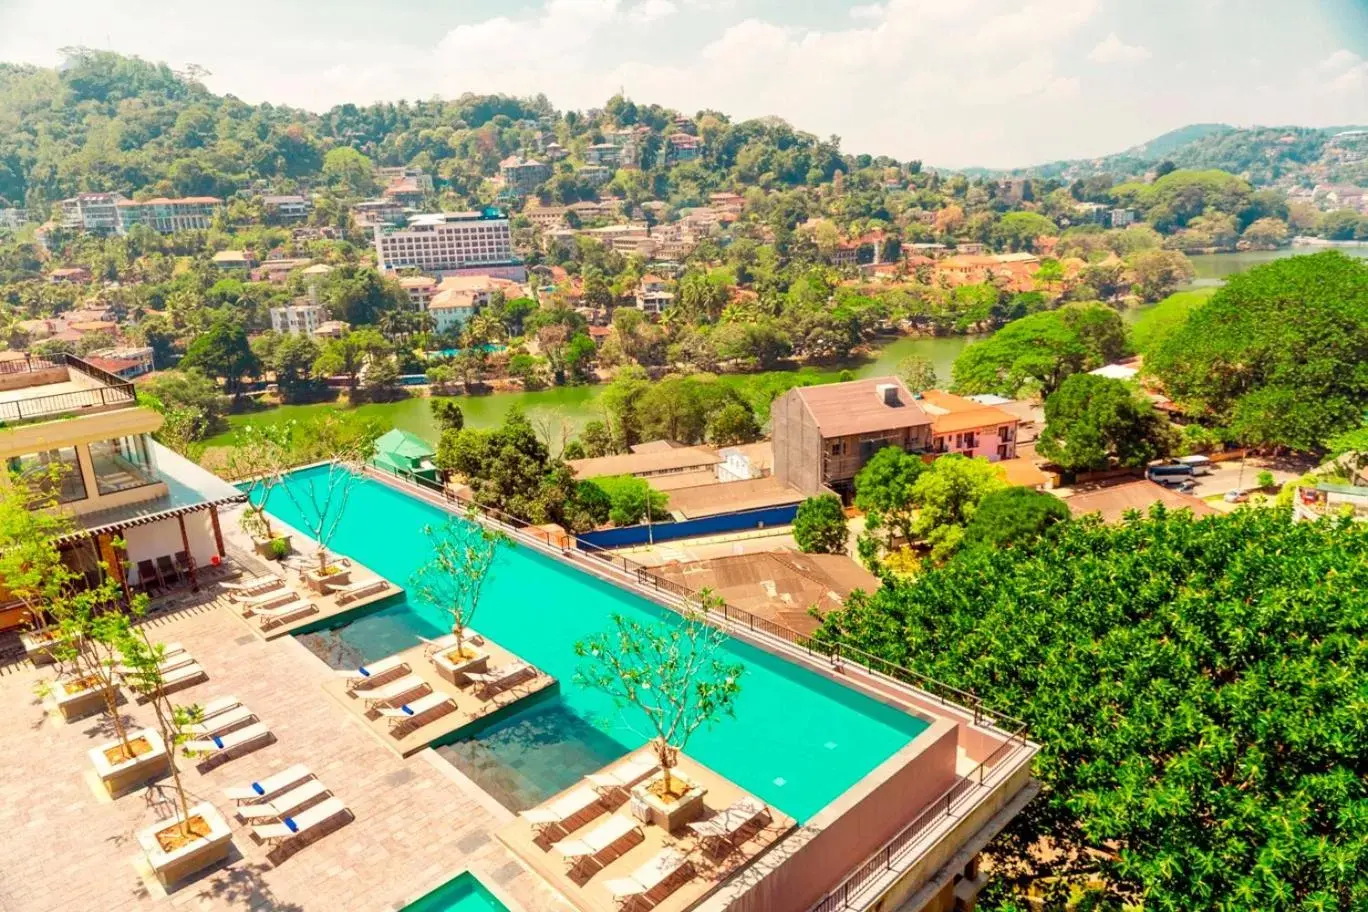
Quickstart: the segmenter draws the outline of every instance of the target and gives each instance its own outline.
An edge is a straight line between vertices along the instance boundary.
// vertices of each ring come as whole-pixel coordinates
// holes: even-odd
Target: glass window
[[[153,483],[158,480],[152,467],[144,435],[135,435],[90,444],[90,455],[99,494],[105,495]]]
[[[75,447],[65,447],[42,452],[11,457],[8,461],[8,471],[34,490],[36,501],[49,501],[55,497],[58,503],[66,503],[85,499],[87,495]]]

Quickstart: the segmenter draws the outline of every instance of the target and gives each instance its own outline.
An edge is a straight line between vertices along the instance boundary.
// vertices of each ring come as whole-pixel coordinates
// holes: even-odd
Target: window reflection
[[[12,475],[18,476],[20,483],[27,486],[34,492],[36,501],[50,501],[55,498],[59,504],[85,499],[87,495],[75,447],[64,447],[47,451],[10,457],[8,461],[8,469]]]
[[[144,435],[135,435],[90,444],[90,455],[99,494],[106,495],[153,483],[157,479],[152,467]]]

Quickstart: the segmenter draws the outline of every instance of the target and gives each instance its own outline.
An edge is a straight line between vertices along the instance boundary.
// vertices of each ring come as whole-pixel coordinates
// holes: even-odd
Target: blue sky
[[[54,64],[63,45],[105,47],[171,63],[204,65],[214,90],[318,110],[343,101],[364,102],[477,92],[546,93],[559,108],[596,106],[616,91],[690,112],[711,107],[739,118],[775,114],[810,132],[842,136],[843,148],[948,166],[1013,166],[1114,152],[1190,122],[1328,125],[1368,122],[1368,0],[868,0],[445,0],[239,0],[232,4],[167,3],[163,0],[63,0],[59,16],[51,0],[0,0],[0,60]]]

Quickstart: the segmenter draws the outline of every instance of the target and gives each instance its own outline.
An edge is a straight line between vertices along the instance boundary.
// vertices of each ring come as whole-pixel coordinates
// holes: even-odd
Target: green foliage
[[[1368,634],[1368,525],[1291,522],[1287,510],[1250,509],[1200,520],[1160,510],[1112,528],[1092,522],[1060,523],[1044,541],[1007,550],[974,548],[911,582],[892,581],[874,596],[860,596],[825,620],[824,633],[982,697],[988,705],[1022,718],[1042,749],[1034,769],[1046,789],[992,849],[998,865],[1044,877],[1098,870],[1110,901],[1156,909],[1292,910],[1358,908],[1368,902],[1362,851],[1368,832],[1361,810],[1368,800],[1363,770],[1363,694],[1368,685],[1368,659],[1360,645]],[[1035,851],[1046,837],[1057,850],[1044,857]]]
[[[826,494],[807,498],[799,505],[793,524],[793,534],[800,551],[807,553],[845,553],[849,533],[841,501],[834,495]]]
[[[912,538],[915,513],[912,497],[913,485],[927,467],[918,456],[908,453],[898,446],[886,446],[875,453],[855,477],[855,505],[866,514],[866,529],[872,531],[885,529],[890,546],[895,533],[908,541]]]
[[[1014,486],[988,493],[980,501],[965,529],[963,543],[966,548],[979,547],[1003,548],[1028,544],[1043,536],[1052,525],[1070,520],[1070,511],[1063,501],[1051,494],[1020,486]]]
[[[270,540],[269,549],[271,558],[275,560],[280,561],[289,555],[291,548],[289,540],[282,538],[275,538]]]
[[[465,422],[464,414],[458,402],[448,399],[430,398],[429,403],[430,411],[439,429],[444,433],[450,431],[459,431],[464,428]]]
[[[245,330],[242,324],[221,318],[204,334],[197,337],[191,344],[180,366],[186,370],[198,369],[208,376],[222,379],[228,392],[234,396],[241,392],[243,378],[258,375],[262,364],[250,347]]]
[[[960,454],[948,454],[938,458],[916,478],[912,490],[912,500],[918,510],[912,530],[931,546],[931,558],[936,561],[945,561],[958,549],[964,536],[966,524],[972,519],[979,504],[985,496],[1007,486],[997,468],[983,458],[968,458]]]
[[[905,358],[898,364],[898,374],[912,393],[918,394],[938,386],[938,379],[934,365],[929,359],[923,356],[913,355]]]
[[[1147,354],[1154,350],[1170,335],[1183,325],[1192,311],[1208,300],[1218,289],[1212,287],[1175,292],[1142,312],[1130,327],[1131,346],[1138,353]]]
[[[1229,427],[1234,438],[1248,444],[1282,446],[1304,451],[1320,449],[1337,432],[1358,425],[1368,403],[1368,265],[1334,252],[1282,259],[1234,277],[1208,301],[1192,311],[1183,327],[1167,336],[1147,358],[1147,368],[1162,381],[1168,395],[1205,421]]]
[[[589,480],[598,490],[607,496],[609,504],[609,518],[615,526],[628,526],[646,521],[648,510],[653,521],[666,521],[671,517],[667,509],[668,497],[664,492],[656,491],[643,479],[629,475],[602,476]],[[596,497],[591,497],[591,504],[597,503]]]
[[[1091,374],[1070,376],[1045,402],[1046,424],[1037,443],[1038,452],[1068,471],[1101,470],[1113,464],[1138,468],[1173,451],[1177,443],[1176,434],[1165,417],[1155,410],[1150,401],[1124,381]]]
[[[163,372],[142,382],[139,391],[140,401],[162,413],[168,424],[175,422],[179,425],[180,437],[186,441],[198,441],[224,430],[227,401],[215,382],[199,370],[189,370]]]
[[[1011,323],[988,339],[968,346],[955,362],[953,370],[955,392],[969,395],[989,393],[1012,397],[1023,390],[1035,388],[1047,397],[1070,375],[1112,362],[1124,354],[1125,340],[1124,325],[1115,311],[1100,303],[1069,304],[1058,310],[1033,314]]]
[[[466,628],[473,622],[483,591],[491,576],[500,550],[511,543],[503,533],[487,529],[472,515],[464,519],[453,517],[441,526],[425,526],[423,530],[431,546],[430,557],[412,574],[411,582],[412,590],[424,603],[444,612],[450,620],[450,628],[456,639],[455,649],[459,653]]]

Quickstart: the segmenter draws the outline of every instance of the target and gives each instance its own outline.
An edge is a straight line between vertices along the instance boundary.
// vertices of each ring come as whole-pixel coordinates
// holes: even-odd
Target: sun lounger
[[[162,691],[168,692],[206,680],[208,676],[203,667],[196,663],[192,663],[162,672],[161,677]],[[130,674],[128,684],[145,697],[153,691],[153,685],[137,674]]]
[[[340,604],[388,589],[390,585],[387,579],[380,578],[360,581],[341,586],[329,587],[329,592],[337,597],[337,603]]]
[[[306,833],[330,821],[350,813],[345,805],[340,799],[330,798],[293,817],[286,817],[282,822],[253,826],[253,833],[258,840],[264,843],[278,843]]]
[[[626,761],[602,773],[591,773],[586,778],[595,789],[606,796],[610,796],[619,791],[627,790],[659,769],[659,761],[650,752],[644,752],[631,757]]]
[[[737,836],[743,832],[750,824],[770,814],[767,805],[752,796],[743,796],[715,816],[703,821],[688,822],[688,827],[697,835],[715,852],[732,847]]]
[[[485,673],[465,672],[466,678],[477,685],[478,694],[483,699],[489,699],[510,685],[515,681],[531,673],[535,673],[535,669],[530,665],[524,662],[514,662]]]
[[[198,706],[200,720],[204,721],[226,712],[237,708],[241,705],[239,700],[233,695],[216,698]]]
[[[263,779],[241,787],[232,787],[225,789],[225,796],[236,802],[254,802],[272,798],[277,794],[312,776],[307,766],[303,764],[294,764],[288,768]]]
[[[303,781],[274,799],[240,807],[236,810],[237,817],[245,823],[261,823],[273,821],[289,816],[317,799],[330,795],[330,790],[320,781],[315,778]]]
[[[427,723],[418,720],[434,714],[440,715],[445,713],[437,713],[438,709],[444,707],[455,710],[456,706],[453,698],[445,693],[432,692],[409,703],[403,704],[397,708],[385,707],[377,708],[380,716],[388,719],[391,731],[412,724],[420,726]]]
[[[283,586],[285,581],[281,576],[270,575],[255,578],[241,583],[224,582],[219,586],[229,592],[230,599],[237,601],[244,597],[254,596]]]
[[[166,652],[157,666],[163,676],[172,671],[195,663],[194,657],[183,650],[176,652]],[[117,665],[115,669],[125,676],[135,674],[135,668],[126,664]]]
[[[586,834],[583,838],[563,840],[553,844],[552,848],[573,866],[585,859],[591,859],[602,866],[621,853],[616,849],[631,837],[637,842],[644,838],[644,834],[638,824],[630,817],[615,815]]]
[[[285,588],[266,592],[258,595],[245,597],[238,600],[243,607],[242,614],[246,617],[300,598],[294,590]]]
[[[654,857],[627,876],[606,881],[604,885],[615,901],[623,905],[640,897],[652,897],[657,901],[670,893],[692,873],[691,864],[686,856],[674,848],[664,848]]]
[[[358,689],[352,692],[364,700],[368,710],[391,704],[422,691],[430,691],[430,685],[422,678],[416,675],[407,675],[392,682],[364,690]]]
[[[582,786],[545,806],[533,808],[521,813],[522,818],[532,825],[538,836],[542,835],[547,829],[554,827],[568,833],[570,822],[593,810],[595,814],[604,809],[597,794],[592,787]]]
[[[401,656],[395,655],[381,659],[376,662],[361,666],[354,670],[349,669],[337,671],[337,675],[345,679],[349,690],[358,688],[375,686],[398,673],[407,673],[411,670],[407,662]]]
[[[255,713],[246,707],[239,706],[232,710],[215,715],[196,723],[188,724],[181,730],[187,735],[203,739],[212,736],[221,734],[241,725],[257,720]]]
[[[189,753],[200,755],[197,759],[200,764],[223,757],[227,757],[244,748],[260,746],[268,741],[271,736],[269,729],[263,724],[259,722],[223,735],[215,735],[203,740],[192,740],[184,743],[184,749]]]
[[[317,612],[317,606],[310,602],[302,600],[298,600],[272,609],[255,611],[255,615],[258,619],[262,630],[269,629],[279,624],[286,623]]]

